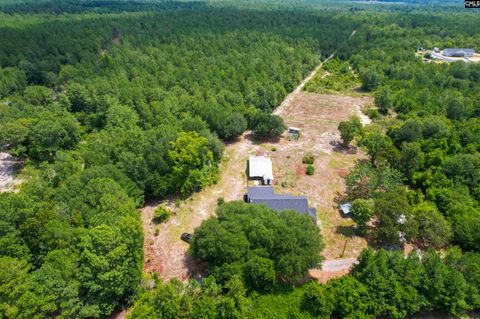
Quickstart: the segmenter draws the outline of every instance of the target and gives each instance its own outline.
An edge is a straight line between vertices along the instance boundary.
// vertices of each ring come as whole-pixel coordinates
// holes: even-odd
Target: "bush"
[[[359,117],[357,116],[352,116],[350,120],[348,121],[344,121],[339,123],[338,128],[339,131],[342,139],[345,146],[349,146],[350,143],[354,138],[357,135],[362,131],[362,125]]]
[[[314,175],[315,173],[315,169],[313,165],[308,165],[306,169],[306,174],[309,175]]]
[[[171,216],[171,212],[166,208],[164,206],[160,205],[161,206],[158,206],[154,213],[154,222],[158,223],[162,223],[167,221],[169,220]]]
[[[312,154],[308,154],[303,157],[302,162],[304,164],[313,164],[315,160],[315,159]]]
[[[379,113],[378,109],[373,108],[371,109],[366,110],[366,112],[365,112],[368,117],[373,120],[376,119],[378,119],[380,117],[380,113]]]
[[[220,206],[224,204],[225,202],[224,198],[222,197],[218,197],[217,200],[217,205]]]
[[[373,212],[373,201],[371,200],[360,199],[356,199],[352,202],[351,209],[351,218],[357,223],[358,231],[361,235],[365,235],[367,230],[366,223],[371,219]]]

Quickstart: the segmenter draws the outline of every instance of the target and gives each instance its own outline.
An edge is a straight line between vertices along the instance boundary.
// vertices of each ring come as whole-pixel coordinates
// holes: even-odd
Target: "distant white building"
[[[261,180],[263,185],[271,185],[274,179],[273,174],[272,163],[271,159],[264,156],[250,156],[248,162],[248,175],[249,179],[256,180]]]
[[[475,50],[470,48],[467,49],[463,48],[460,49],[456,48],[446,48],[448,49],[444,49],[442,53],[444,56],[451,57],[473,57],[475,54]]]

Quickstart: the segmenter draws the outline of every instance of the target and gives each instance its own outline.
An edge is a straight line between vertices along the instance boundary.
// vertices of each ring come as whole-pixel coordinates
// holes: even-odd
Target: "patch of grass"
[[[286,173],[284,177],[282,178],[284,183],[286,183],[286,188],[294,188],[297,182],[300,177],[297,175],[296,170],[292,169],[289,169]]]
[[[313,155],[311,154],[307,154],[303,157],[302,162],[304,164],[310,164],[310,165],[314,163],[315,159]]]
[[[332,59],[323,65],[321,70],[315,75],[313,79],[306,84],[305,89],[306,91],[310,92],[326,94],[349,91],[358,86],[360,83],[357,77],[351,69],[348,63],[337,59]]]
[[[172,214],[167,208],[162,205],[160,205],[155,209],[153,221],[156,223],[162,223],[167,222],[170,218]]]
[[[343,154],[339,153],[332,153],[331,156],[330,160],[328,163],[328,168],[333,169],[345,169],[349,170],[350,164],[350,163],[356,159],[353,159]]]
[[[176,211],[176,214],[175,223],[170,224],[168,228],[168,237],[170,241],[173,240],[177,240],[184,231],[185,230],[185,226],[189,224],[191,217],[193,213],[191,209],[189,207],[183,206],[180,210]]]

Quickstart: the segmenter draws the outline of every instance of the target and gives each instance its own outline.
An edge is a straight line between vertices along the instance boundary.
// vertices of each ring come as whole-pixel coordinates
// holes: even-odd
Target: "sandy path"
[[[286,97],[282,102],[273,112],[273,114],[281,116],[290,105],[296,96],[301,92],[302,92],[305,86],[315,75],[321,68],[323,64],[324,63],[328,61],[334,57],[335,53],[332,53],[326,60],[318,64],[310,74],[289,94]]]
[[[19,184],[20,180],[15,178],[15,166],[19,163],[17,159],[7,153],[0,152],[0,192],[11,191],[14,187],[14,186]]]
[[[357,263],[357,259],[353,258],[345,258],[347,259],[327,260],[322,263],[322,270],[331,272],[340,271],[351,269],[353,265]]]

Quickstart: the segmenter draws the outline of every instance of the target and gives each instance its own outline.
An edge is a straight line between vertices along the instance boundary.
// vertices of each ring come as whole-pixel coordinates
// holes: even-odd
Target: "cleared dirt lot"
[[[355,162],[362,154],[351,154],[338,146],[339,136],[337,129],[338,123],[354,114],[359,115],[362,108],[372,103],[370,97],[362,96],[321,95],[299,91],[295,93],[287,104],[278,109],[276,113],[283,116],[287,125],[301,128],[301,138],[296,141],[291,141],[284,137],[277,141],[262,143],[252,141],[248,132],[236,141],[226,146],[224,158],[221,164],[221,175],[219,183],[202,191],[183,201],[173,199],[152,203],[142,209],[142,219],[145,230],[145,271],[155,271],[164,279],[176,278],[186,279],[193,273],[201,272],[203,266],[187,256],[188,245],[179,239],[182,232],[191,232],[214,213],[218,197],[223,197],[226,201],[241,200],[246,188],[245,166],[248,156],[252,154],[265,154],[271,157],[274,165],[275,187],[278,193],[304,194],[309,199],[310,205],[316,208],[319,219],[318,223],[327,244],[323,254],[327,260],[357,257],[361,250],[367,246],[365,240],[359,237],[353,236],[353,221],[342,217],[337,210],[336,197],[344,191],[343,179]],[[160,202],[169,207],[175,214],[167,224],[157,225],[152,223],[153,212]],[[309,152],[315,156],[315,175],[307,177],[302,160],[303,156]],[[318,269],[311,274],[317,278],[331,277]],[[332,271],[334,276],[341,275],[349,271],[343,268],[339,271]],[[154,234],[158,227],[158,235]],[[369,121],[364,116],[363,121]]]
[[[357,159],[364,157],[361,153],[351,154],[338,145],[340,138],[337,128],[339,122],[347,119],[352,115],[361,113],[361,109],[372,103],[371,98],[364,96],[320,95],[312,93],[302,92],[295,97],[290,105],[279,113],[284,119],[287,125],[301,128],[301,138],[295,142],[283,138],[278,144],[267,144],[263,145],[266,150],[276,147],[277,151],[270,153],[273,161],[277,192],[303,194],[308,198],[311,205],[316,208],[320,227],[326,243],[326,248],[323,254],[327,260],[358,256],[361,250],[366,247],[366,242],[362,238],[353,236],[353,222],[349,219],[343,218],[338,211],[338,204],[335,199],[344,192],[344,178]],[[305,174],[305,166],[302,162],[302,157],[307,154],[312,154],[315,158],[315,175],[309,176]],[[368,122],[368,118],[363,118],[363,122]]]

